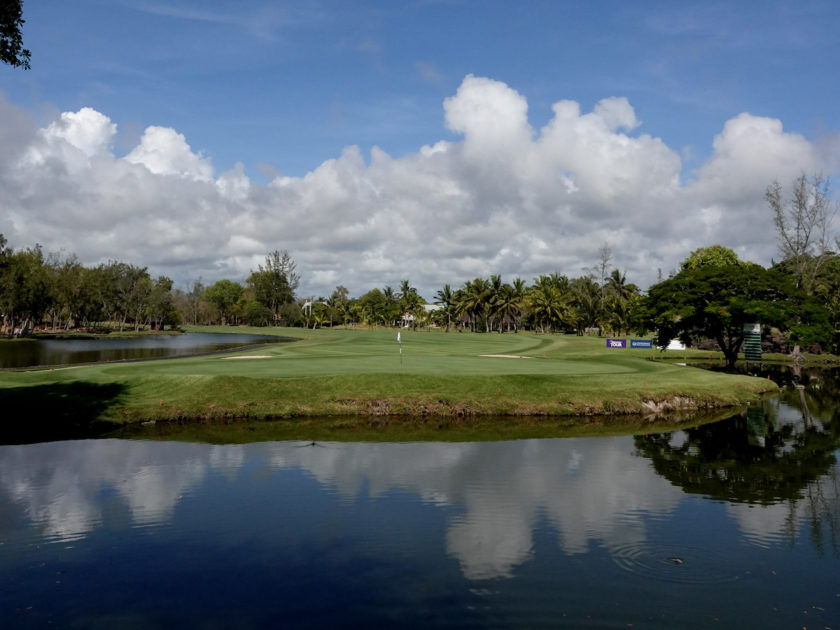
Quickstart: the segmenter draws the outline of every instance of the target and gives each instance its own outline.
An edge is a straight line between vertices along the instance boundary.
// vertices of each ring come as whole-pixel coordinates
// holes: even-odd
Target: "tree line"
[[[151,277],[147,268],[113,260],[93,267],[82,265],[75,255],[46,254],[38,244],[28,249],[15,250],[8,246],[5,237],[0,233],[0,333],[10,336],[23,336],[37,327],[57,331],[116,329],[163,329],[184,323],[203,324],[228,324],[277,325],[297,323],[299,310],[293,295],[300,281],[289,253],[276,251],[266,256],[266,263],[250,274],[245,285],[223,279],[207,288],[197,281],[188,292],[174,287],[172,280],[165,276]]]
[[[448,284],[437,292],[431,305],[405,279],[397,290],[389,286],[372,289],[358,298],[351,298],[346,288],[338,285],[329,297],[301,298],[296,295],[300,278],[289,252],[274,250],[243,284],[225,278],[205,287],[199,280],[187,290],[177,289],[166,275],[152,278],[146,268],[115,260],[92,267],[81,264],[74,255],[46,254],[40,246],[17,250],[8,247],[5,238],[0,234],[0,327],[7,336],[21,336],[38,326],[52,331],[93,330],[105,327],[137,330],[149,328],[160,330],[180,324],[325,327],[337,325],[402,326],[432,326],[477,332],[516,332],[523,329],[544,332],[585,332],[592,329],[623,333],[641,325],[638,315],[642,297],[637,286],[627,281],[626,275],[616,269],[600,278],[589,275],[571,279],[556,273],[538,276],[530,286],[520,277],[507,284],[499,275],[473,279],[455,290]]]

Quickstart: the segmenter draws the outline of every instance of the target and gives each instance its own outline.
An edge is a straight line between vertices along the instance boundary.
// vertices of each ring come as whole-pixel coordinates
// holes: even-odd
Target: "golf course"
[[[499,416],[526,418],[554,416],[581,423],[600,416],[635,414],[658,418],[676,410],[708,410],[746,404],[777,388],[772,381],[740,375],[724,374],[680,365],[681,350],[673,361],[650,360],[664,356],[658,350],[608,349],[604,338],[564,335],[451,333],[401,330],[399,342],[395,329],[287,329],[201,327],[200,331],[271,334],[297,339],[293,342],[269,344],[233,352],[178,359],[106,363],[67,367],[0,372],[0,398],[5,423],[29,426],[28,434],[42,426],[51,431],[80,426],[111,426],[172,420],[221,420],[234,421],[284,419],[293,422],[315,417],[362,418],[399,422],[399,418],[468,418]]]

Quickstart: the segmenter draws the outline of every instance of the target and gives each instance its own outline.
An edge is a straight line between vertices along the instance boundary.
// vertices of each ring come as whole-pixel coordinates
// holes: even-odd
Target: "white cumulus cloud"
[[[327,295],[340,282],[354,295],[408,278],[429,299],[445,282],[456,286],[473,277],[499,273],[506,279],[556,272],[576,276],[596,262],[602,243],[611,246],[615,264],[643,287],[674,268],[694,248],[718,243],[735,249],[743,257],[768,265],[777,248],[763,190],[773,179],[787,185],[802,171],[831,173],[838,162],[834,139],[811,140],[786,130],[780,120],[743,113],[723,122],[720,133],[708,140],[713,152],[693,173],[684,173],[679,151],[656,136],[654,123],[642,124],[628,98],[607,95],[588,112],[573,100],[557,100],[547,123],[539,130],[530,124],[527,98],[508,85],[490,78],[468,75],[443,105],[446,127],[462,137],[433,143],[397,158],[376,147],[367,156],[353,145],[299,177],[277,175],[266,185],[250,179],[243,164],[217,174],[209,157],[193,149],[184,134],[164,126],[148,126],[136,146],[122,156],[112,147],[118,126],[105,114],[89,108],[64,113],[39,130],[25,112],[0,99],[0,134],[5,150],[0,159],[0,230],[16,248],[40,243],[49,251],[75,252],[88,265],[114,258],[148,266],[153,274],[167,274],[183,286],[194,280],[243,279],[270,250],[287,249],[298,264],[302,294]]]

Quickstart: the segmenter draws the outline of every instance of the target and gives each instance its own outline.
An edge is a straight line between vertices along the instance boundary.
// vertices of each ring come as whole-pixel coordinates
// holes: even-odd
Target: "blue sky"
[[[268,250],[287,249],[300,264],[308,290],[325,292],[340,281],[357,293],[407,276],[429,293],[446,281],[456,285],[474,275],[524,275],[559,271],[573,276],[595,261],[599,244],[609,243],[616,264],[645,286],[660,268],[669,271],[693,248],[720,241],[764,265],[775,252],[772,229],[739,242],[722,217],[744,226],[763,215],[763,189],[775,177],[784,184],[801,171],[837,172],[840,89],[837,79],[840,2],[480,2],[458,1],[376,2],[191,2],[130,0],[58,2],[25,0],[24,44],[32,50],[32,71],[0,67],[0,88],[7,112],[32,134],[7,129],[6,141],[19,148],[15,171],[0,180],[7,193],[0,229],[18,248],[40,241],[46,248],[71,250],[88,262],[134,254],[136,261],[182,282],[244,276]],[[135,228],[122,235],[114,225],[96,239],[76,234],[71,225],[38,228],[22,218],[37,212],[46,222],[75,202],[106,214],[113,203],[125,158],[139,147],[148,128],[172,130],[166,142],[182,139],[192,158],[170,143],[166,148],[203,165],[200,176],[161,155],[163,136],[155,137],[157,157],[185,177],[185,186],[175,191],[170,177],[142,183],[145,189],[159,185],[161,198],[209,196],[193,190],[197,179],[215,184],[240,162],[239,183],[247,180],[249,193],[240,199],[203,197],[201,208],[223,225],[228,239],[202,251],[196,234],[183,234],[167,243],[168,256],[144,247]],[[516,199],[492,194],[486,168],[467,157],[469,130],[448,118],[444,102],[483,86],[464,83],[468,76],[493,82],[480,101],[500,116],[518,115],[489,100],[516,94],[527,106],[526,131],[535,146],[474,143],[503,156],[519,155],[519,166],[490,178],[520,191]],[[108,171],[65,168],[62,200],[19,194],[23,157],[47,136],[64,142],[89,132],[46,133],[62,115],[92,110],[116,127],[105,133],[102,118],[73,119],[78,128],[98,125],[101,148],[113,161]],[[583,154],[596,158],[629,142],[643,159],[663,165],[637,145],[648,137],[668,149],[659,185],[673,186],[669,193],[640,198],[641,188],[614,190],[628,202],[584,188],[587,168],[626,183],[639,173],[617,173],[614,161],[582,165]],[[559,101],[576,101],[583,117],[605,99],[623,99],[629,108],[607,136],[580,136],[575,159],[558,149],[533,152]],[[413,184],[388,190],[397,172],[420,171],[433,191],[457,187],[460,200],[448,214],[456,219],[441,233],[428,232],[425,219],[440,209],[422,206],[429,197]],[[552,259],[532,253],[553,244],[539,232],[510,233],[525,213],[565,237],[574,236],[580,246]],[[556,205],[538,184],[551,174],[568,178],[569,203]],[[344,198],[321,198],[342,178],[367,182],[378,194],[369,199],[342,184]],[[406,241],[390,248],[354,235],[366,224],[381,238],[397,227]],[[169,232],[157,197],[150,195],[150,208],[135,203],[133,210]],[[413,164],[441,140],[449,146],[447,163]],[[354,172],[315,183],[315,175],[330,159]],[[276,222],[297,221],[294,235],[258,227],[273,214]],[[150,164],[148,147],[129,161],[158,176],[171,175]],[[319,248],[361,258],[358,266],[329,262]],[[373,146],[394,160],[385,174],[372,167]],[[740,188],[714,174],[723,171],[749,178]],[[466,223],[479,225],[479,231],[453,236]],[[316,204],[297,216],[287,204]],[[764,125],[760,141],[742,131]],[[472,129],[475,138],[500,126],[491,119],[486,130]],[[285,176],[286,193],[277,198],[278,176]],[[232,235],[230,226],[247,224],[252,230]],[[603,217],[603,223],[567,220],[563,218]],[[779,155],[752,164],[750,154]],[[481,234],[495,222],[503,233]],[[340,157],[355,145],[359,157]],[[685,224],[687,214],[698,217],[698,225]],[[352,206],[343,223],[335,215]],[[428,266],[426,257],[449,261]],[[312,216],[311,231],[299,223]]]

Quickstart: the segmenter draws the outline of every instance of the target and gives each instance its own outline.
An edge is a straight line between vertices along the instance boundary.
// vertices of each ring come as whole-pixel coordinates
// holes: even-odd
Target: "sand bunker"
[[[272,358],[271,355],[245,355],[243,356],[222,357],[223,360],[244,359],[263,359]]]
[[[518,355],[496,354],[485,354],[480,357],[499,358],[523,359],[532,359],[535,357],[524,356]]]

